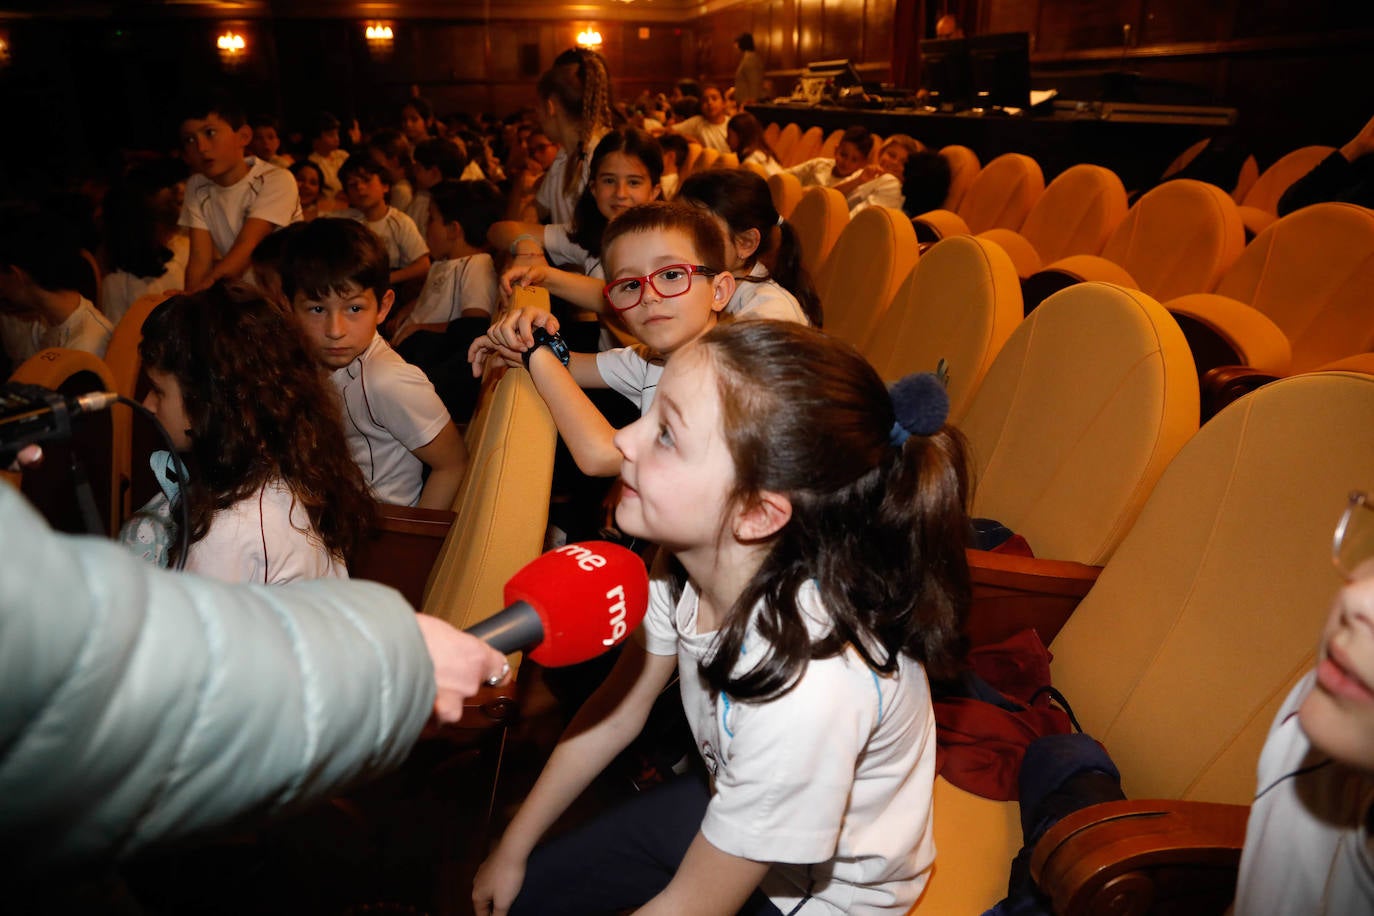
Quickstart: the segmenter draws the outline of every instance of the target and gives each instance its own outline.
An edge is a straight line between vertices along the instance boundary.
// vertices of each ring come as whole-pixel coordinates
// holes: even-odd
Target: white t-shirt
[[[414,195],[409,205],[404,209],[407,216],[411,218],[422,235],[425,233],[429,217],[429,211],[432,197],[429,191],[419,189]]]
[[[936,747],[934,718],[927,681],[920,664],[903,655],[896,676],[879,676],[852,649],[835,658],[812,660],[794,689],[764,704],[733,701],[727,694],[712,695],[697,666],[713,652],[716,633],[697,633],[698,596],[690,581],[676,603],[666,579],[658,573],[651,580],[649,606],[641,632],[646,650],[655,655],[677,655],[683,705],[698,749],[712,777],[713,793],[700,831],[723,853],[772,864],[760,887],[781,911],[801,916],[903,914],[921,894],[935,857],[931,820]],[[830,626],[814,582],[805,584],[797,597],[814,639]],[[735,672],[749,671],[770,652],[767,642],[752,632],[743,647]]]
[[[590,159],[595,147],[606,131],[602,131],[591,138],[582,157],[576,167],[580,168],[580,176],[571,189],[564,189],[564,181],[572,159],[567,148],[561,148],[545,174],[536,193],[535,200],[542,214],[546,214],[549,223],[567,223],[571,221],[577,202],[590,179]]]
[[[383,241],[387,251],[391,269],[396,270],[407,266],[429,253],[428,246],[413,220],[398,209],[389,206],[385,215],[378,221],[368,221],[362,212],[353,208],[345,208],[320,215],[331,218],[348,218],[364,224]]]
[[[100,309],[111,322],[118,323],[134,301],[145,295],[173,290],[183,289],[185,285],[185,271],[189,256],[189,237],[179,233],[169,240],[168,247],[174,253],[161,276],[151,278],[139,277],[122,270],[114,271],[105,276],[101,284],[100,297]]]
[[[408,180],[402,179],[391,183],[389,197],[389,202],[392,207],[404,213],[408,211],[415,195],[414,189]]]
[[[263,219],[278,228],[304,220],[295,178],[289,171],[259,160],[252,156],[246,156],[249,169],[242,179],[225,188],[198,172],[188,180],[179,225],[192,229],[204,229],[209,231],[213,245],[220,258],[230,251],[247,218]]]
[[[747,276],[755,279],[739,279],[736,283],[735,291],[726,307],[726,312],[737,318],[772,319],[790,321],[806,325],[810,324],[800,304],[794,295],[769,277],[768,270],[760,263],[756,263]]]
[[[761,165],[770,176],[784,171],[783,166],[774,158],[762,149],[758,149],[745,158],[741,163],[741,166],[748,162],[750,162]]]
[[[313,152],[307,157],[319,167],[323,174],[323,186],[326,190],[321,195],[331,197],[343,190],[338,175],[339,168],[349,157],[349,153],[342,149],[336,149],[326,156]]]
[[[873,180],[862,184],[848,195],[846,199],[851,216],[871,206],[880,206],[901,209],[904,199],[900,180],[896,176],[885,172]]]
[[[664,370],[665,360],[658,356],[650,356],[648,348],[641,346],[621,347],[602,351],[596,354],[596,363],[599,374],[611,389],[623,395],[638,407],[642,416],[649,410],[656,392],[656,388]]]
[[[797,177],[804,187],[816,185],[826,187],[830,187],[838,181],[833,175],[835,159],[827,157],[819,157],[802,162],[784,170]]]
[[[727,142],[728,120],[723,120],[718,124],[713,124],[700,115],[695,115],[673,125],[673,131],[677,133],[696,140],[703,146],[717,150],[723,153],[731,151]]]
[[[1259,759],[1257,796],[1250,813],[1233,911],[1236,916],[1271,916],[1374,913],[1374,841],[1368,826],[1374,804],[1374,776],[1356,771],[1312,747],[1299,722],[1298,709],[1313,688],[1315,673],[1310,673],[1293,690],[1276,717]]]
[[[464,309],[480,309],[490,315],[496,310],[499,294],[499,280],[492,257],[484,252],[461,258],[441,260],[432,264],[417,303],[405,324],[445,324],[457,319]]]
[[[360,467],[377,501],[396,505],[415,505],[421,493],[423,463],[411,452],[432,442],[450,420],[449,414],[422,370],[407,363],[377,334],[365,351],[347,366],[333,371],[330,379],[342,396],[347,440],[352,457]]]
[[[53,347],[85,351],[103,359],[113,330],[113,325],[108,318],[99,312],[90,301],[83,297],[71,315],[60,324],[52,326],[20,316],[0,315],[0,335],[5,351],[16,366],[42,350]]]
[[[330,553],[311,526],[308,514],[284,481],[275,479],[266,483],[257,493],[215,513],[205,537],[190,546],[185,567],[187,571],[234,583],[282,584],[296,580],[326,578],[349,578],[345,565]]]
[[[570,225],[565,223],[556,223],[544,226],[544,249],[546,257],[551,264],[561,264],[572,265],[588,276],[604,279],[604,272],[600,257],[592,254],[572,240],[570,236]]]

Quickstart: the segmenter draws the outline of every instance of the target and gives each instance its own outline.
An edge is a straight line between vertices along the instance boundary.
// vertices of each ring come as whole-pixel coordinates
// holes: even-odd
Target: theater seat
[[[763,128],[763,137],[770,147],[776,148],[781,131],[781,126],[776,122],[771,122]]]
[[[994,358],[1023,317],[1019,280],[1010,259],[998,245],[976,237],[962,236],[940,241],[922,254],[864,345],[863,353],[889,383],[913,372],[936,372],[944,379],[950,400],[949,421],[959,423]]]
[[[1334,151],[1334,147],[1314,145],[1299,148],[1284,155],[1261,174],[1243,198],[1240,213],[1247,232],[1255,236],[1277,219],[1278,202],[1289,187],[1309,172]]]
[[[1051,645],[1053,684],[1066,695],[1085,731],[1103,743],[1120,769],[1126,797],[1246,805],[1255,793],[1255,763],[1273,716],[1293,685],[1313,665],[1317,636],[1339,582],[1330,561],[1332,531],[1349,490],[1374,488],[1374,423],[1374,376],[1332,372],[1297,376],[1263,388],[1227,408],[1179,451],[1090,593]],[[1005,893],[1008,865],[1021,841],[1015,805],[973,797],[937,778],[935,801],[936,869],[917,913],[981,913]],[[1110,859],[1132,810],[1159,808],[1150,801],[1100,806],[1108,821],[1097,835],[1082,832],[1081,824],[1097,813],[1093,808],[1045,837],[1032,862],[1062,913],[1065,877],[1101,881],[1122,876]],[[1103,899],[1079,901],[1079,912],[1146,912],[1160,872],[1185,866],[1161,857],[1123,878]],[[1234,868],[1244,833],[1243,808],[1224,820],[1232,828],[1222,846]],[[1183,885],[1199,888],[1209,880],[1207,868],[1184,872]],[[1221,888],[1234,887],[1234,872],[1220,873]],[[1160,817],[1134,815],[1146,828]],[[1198,912],[1181,901],[1173,912]]]
[[[814,276],[824,315],[824,328],[828,333],[861,349],[902,283],[916,264],[918,248],[910,220],[900,211],[884,207],[869,207],[857,213],[844,229],[829,256]]]
[[[1026,280],[1026,307],[1031,310],[1050,293],[1081,280],[1102,280],[1142,290],[1162,302],[1190,293],[1210,292],[1244,249],[1244,231],[1236,205],[1229,195],[1214,185],[1188,179],[1176,179],[1161,184],[1141,197],[1108,239],[1099,257],[1077,254],[1053,262]]]
[[[922,241],[932,241],[957,235],[975,234],[994,228],[1019,230],[1045,188],[1043,174],[1039,166],[1031,157],[1015,153],[1008,153],[997,157],[982,168],[973,179],[956,210],[935,210],[912,218]]]
[[[771,197],[776,210],[785,219],[790,219],[804,192],[803,186],[797,177],[788,173],[782,172],[767,177]]]
[[[783,127],[773,148],[781,165],[788,166],[792,165],[797,162],[793,157],[793,152],[800,142],[802,135],[802,130],[799,125],[794,122],[790,122]]]
[[[981,163],[976,153],[968,147],[959,145],[949,145],[940,149],[939,154],[949,163],[951,178],[943,209],[956,212],[971,185],[981,169]]]
[[[732,151],[727,153],[721,153],[713,164],[714,168],[723,168],[736,169],[740,167],[739,159],[737,154]]]
[[[116,510],[120,520],[127,519],[133,511],[158,492],[158,485],[145,460],[152,451],[166,447],[156,430],[143,418],[134,416],[132,408],[117,404],[113,409],[115,436],[113,458],[119,479]],[[146,392],[141,373],[141,362],[138,352],[144,322],[153,309],[178,293],[170,291],[145,295],[134,301],[115,327],[104,358],[112,377],[116,392],[141,404]]]
[[[117,532],[120,519],[114,509],[118,504],[118,476],[113,456],[116,436],[114,416],[110,409],[72,418],[70,438],[42,443],[44,458],[42,465],[23,471],[20,489],[54,529],[71,533],[88,533],[88,523],[83,514],[76,490],[81,479],[73,469],[73,459],[79,461],[94,502],[96,532],[112,535]],[[39,352],[21,364],[11,375],[10,381],[43,387],[70,397],[88,393],[115,390],[114,380],[109,369],[101,359],[88,352],[50,347]]]
[[[1104,563],[1124,537],[1161,472],[1198,426],[1198,390],[1195,369],[1185,339],[1172,317],[1147,294],[1096,282],[1075,286],[1052,297],[1015,328],[995,359],[959,425],[969,439],[975,476],[974,515],[998,520],[1026,538],[1037,557],[1094,565]]]
[[[833,158],[844,133],[844,129],[834,129],[825,139],[817,156],[823,158]]]
[[[793,148],[790,154],[790,165],[798,164],[820,156],[820,151],[824,141],[824,134],[821,128],[816,125],[803,131],[797,143]]]
[[[1129,211],[1125,187],[1115,173],[1101,166],[1081,164],[1067,169],[1052,181],[1032,208],[1019,231],[1006,228],[990,229],[977,234],[999,244],[1011,258],[1020,277],[1028,277],[1044,265],[1075,254],[1097,255],[1101,252],[1107,240]]]
[[[844,195],[831,188],[813,186],[805,190],[788,219],[799,236],[803,265],[813,276],[819,273],[841,233],[849,223],[849,211]]]
[[[1215,337],[1224,347],[1210,364],[1199,357],[1199,368],[1205,370],[1220,364],[1243,364],[1274,375],[1310,371],[1338,359],[1374,349],[1374,308],[1370,308],[1370,292],[1374,287],[1374,211],[1346,203],[1322,203],[1303,208],[1275,222],[1256,237],[1222,278],[1214,294],[1194,294],[1167,301],[1168,309]],[[1211,343],[1205,340],[1196,349],[1206,349]]]

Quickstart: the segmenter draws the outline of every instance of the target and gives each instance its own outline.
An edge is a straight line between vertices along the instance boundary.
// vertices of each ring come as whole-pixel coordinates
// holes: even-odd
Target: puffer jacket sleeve
[[[274,812],[331,794],[359,777],[378,773],[403,761],[429,714],[435,693],[432,666],[412,610],[398,592],[370,582],[325,580],[274,587],[230,585],[153,568],[110,541],[55,535],[11,487],[0,485],[0,854],[9,866],[30,867],[116,855]]]

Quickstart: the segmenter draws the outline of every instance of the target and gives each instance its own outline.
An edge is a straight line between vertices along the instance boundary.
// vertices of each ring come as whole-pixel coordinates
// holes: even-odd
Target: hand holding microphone
[[[532,647],[530,658],[548,667],[566,666],[594,658],[623,641],[638,626],[647,609],[648,579],[642,560],[630,550],[608,542],[591,541],[568,545],[544,554],[522,568],[504,587],[505,609],[465,631],[458,631],[440,619],[421,614],[417,617],[435,668],[436,692],[435,715],[440,723],[451,724],[460,719],[465,701],[479,691],[483,683],[496,687],[510,675],[505,654]]]

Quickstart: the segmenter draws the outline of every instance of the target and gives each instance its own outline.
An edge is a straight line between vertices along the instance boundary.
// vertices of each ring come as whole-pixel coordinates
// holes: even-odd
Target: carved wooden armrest
[[[375,581],[397,588],[414,608],[421,608],[428,577],[444,541],[456,517],[454,511],[377,504],[377,529],[350,563],[349,570],[351,578]]]
[[[968,549],[967,554],[973,587],[973,600],[965,630],[972,646],[998,642],[1024,629],[1034,628],[1045,645],[1049,645],[1100,574],[1102,568],[1074,562],[1032,558]]]
[[[1178,801],[1130,800],[1101,803],[1069,814],[1046,832],[1031,854],[1031,874],[1042,891],[1053,901],[1054,913],[1072,916],[1100,913],[1151,913],[1156,912],[1223,913],[1234,896],[1236,877],[1249,811],[1247,806]]]

